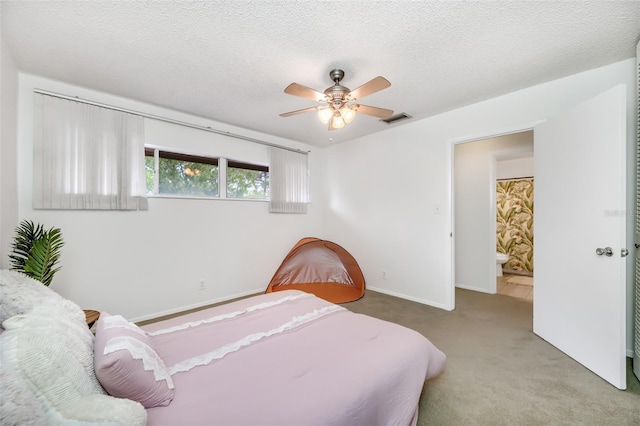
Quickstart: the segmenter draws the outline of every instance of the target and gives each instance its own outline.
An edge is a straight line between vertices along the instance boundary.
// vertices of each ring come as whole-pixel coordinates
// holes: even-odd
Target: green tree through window
[[[268,199],[269,194],[269,174],[267,166],[263,166],[233,161],[228,161],[227,170],[227,197],[234,198]]]
[[[269,170],[267,166],[228,160],[222,171],[219,167],[219,159],[178,153],[147,147],[145,151],[145,163],[147,194],[152,195],[156,193],[155,182],[157,172],[157,194],[164,195],[176,195],[206,197],[219,197],[219,181],[220,173],[226,173],[226,198],[263,199],[269,199]],[[158,157],[158,169],[155,168],[155,157],[157,151]]]
[[[196,156],[163,151],[159,151],[158,178],[158,194],[211,197],[217,197],[219,193],[219,177],[218,158],[213,158]],[[148,193],[154,193],[154,149],[146,149],[146,176]]]

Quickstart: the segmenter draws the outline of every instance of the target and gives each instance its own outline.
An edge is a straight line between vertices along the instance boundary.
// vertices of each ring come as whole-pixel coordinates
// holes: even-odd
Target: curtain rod
[[[181,121],[133,110],[118,107],[84,99],[74,96],[70,96],[34,88],[34,92],[45,95],[74,101],[123,112],[155,120],[209,132],[229,137],[273,147],[307,155],[309,151],[305,151],[284,146],[237,134],[225,131],[214,129],[208,126],[203,126]]]

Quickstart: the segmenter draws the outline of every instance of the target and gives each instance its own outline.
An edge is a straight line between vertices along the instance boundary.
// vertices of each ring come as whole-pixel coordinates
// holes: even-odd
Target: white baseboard
[[[424,299],[414,297],[388,290],[374,287],[367,286],[366,289],[373,291],[408,300],[412,301],[426,305],[431,306],[445,310],[450,311],[445,305],[440,303],[434,302]]]
[[[130,321],[135,323],[178,313],[210,305],[228,301],[234,299],[247,296],[264,293],[264,287],[260,287],[262,288],[247,291],[215,299],[211,299],[199,302],[195,304],[174,308],[167,310],[145,315],[129,319]]]

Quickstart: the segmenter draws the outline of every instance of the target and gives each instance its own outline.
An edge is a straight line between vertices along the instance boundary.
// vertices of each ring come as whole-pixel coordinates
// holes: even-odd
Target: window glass
[[[218,158],[196,156],[164,151],[159,151],[158,177],[158,193],[166,195],[180,195],[206,197],[217,197],[219,193],[219,177]],[[146,153],[147,188],[148,192],[154,193],[154,160],[153,156],[154,150],[147,148]]]
[[[154,163],[154,151],[147,148],[145,151],[145,167],[146,187],[146,191],[147,195],[154,195],[154,172],[155,168]]]
[[[229,160],[227,164],[227,198],[234,198],[268,199],[269,195],[269,172],[268,166],[257,165]]]

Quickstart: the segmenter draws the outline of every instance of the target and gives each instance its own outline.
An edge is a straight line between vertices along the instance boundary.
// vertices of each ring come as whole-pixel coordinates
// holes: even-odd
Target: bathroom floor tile
[[[533,286],[533,277],[525,276],[512,276],[508,278],[507,282],[509,283],[522,285]]]
[[[531,287],[522,285],[516,284],[507,283],[500,293],[501,294],[519,298],[526,298],[531,291]]]
[[[524,276],[518,275],[506,274],[501,277],[497,277],[496,289],[498,294],[519,298],[527,300],[533,301],[533,277]]]
[[[500,293],[502,289],[506,286],[507,282],[505,281],[503,277],[497,277],[497,286],[496,288],[498,293]]]

